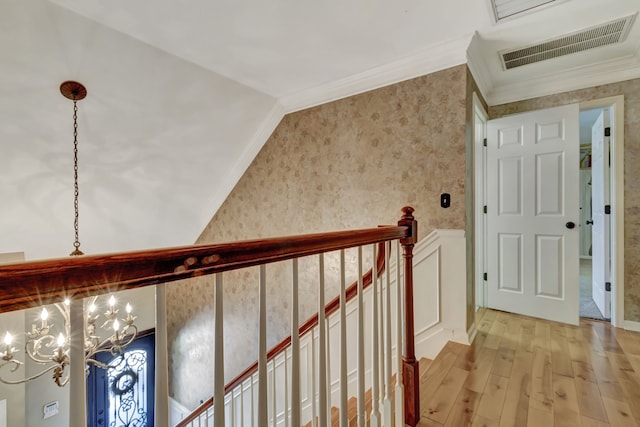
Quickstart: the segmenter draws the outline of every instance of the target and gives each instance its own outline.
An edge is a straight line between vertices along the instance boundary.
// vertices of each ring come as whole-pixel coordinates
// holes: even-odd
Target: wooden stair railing
[[[405,423],[415,427],[419,418],[418,367],[414,352],[413,335],[412,249],[417,240],[417,223],[413,216],[413,208],[405,207],[398,225],[350,231],[312,234],[297,236],[254,240],[222,244],[196,245],[173,248],[27,262],[0,266],[0,312],[5,312],[39,306],[61,301],[66,298],[75,299],[217,273],[344,249],[394,240],[399,240],[403,248],[405,287],[405,348],[403,354],[403,378],[405,398]],[[303,325],[304,330],[312,329],[313,317]],[[328,306],[331,312],[337,310],[339,304],[332,301]]]
[[[225,385],[225,394],[227,394],[255,373],[258,369],[258,361],[256,360],[252,365],[247,368]],[[211,397],[198,406],[194,411],[178,423],[175,427],[184,427],[197,418],[203,413],[213,406],[215,398]],[[267,360],[270,361],[281,353],[285,349],[291,345],[291,336],[288,336],[270,349],[267,353]],[[384,243],[378,243],[378,254],[376,262],[376,267],[379,275],[384,271],[387,257]],[[318,325],[318,312],[304,322],[299,328],[299,334],[301,337],[309,332]],[[340,298],[338,295],[328,303],[325,308],[325,316],[328,316],[336,312],[340,307]],[[346,289],[346,301],[348,302],[357,296],[357,288],[358,282],[356,281]],[[363,277],[363,289],[367,289],[372,284],[373,272],[371,268]]]

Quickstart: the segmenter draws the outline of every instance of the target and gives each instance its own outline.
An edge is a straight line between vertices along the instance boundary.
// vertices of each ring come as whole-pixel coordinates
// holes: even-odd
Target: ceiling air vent
[[[506,70],[566,55],[584,51],[599,47],[624,42],[636,15],[626,17],[594,27],[589,28],[551,40],[522,48],[512,49],[500,52],[503,65]]]

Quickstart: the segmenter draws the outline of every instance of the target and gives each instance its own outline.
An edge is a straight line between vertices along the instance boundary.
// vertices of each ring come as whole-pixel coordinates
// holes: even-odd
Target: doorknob
[[[593,225],[593,220],[587,220],[586,223],[588,225]]]
[[[575,228],[575,223],[570,221],[566,223],[566,227],[567,229],[571,229]]]

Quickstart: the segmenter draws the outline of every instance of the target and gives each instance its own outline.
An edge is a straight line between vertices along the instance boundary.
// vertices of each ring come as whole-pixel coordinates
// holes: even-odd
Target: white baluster
[[[288,382],[289,375],[288,370],[287,349],[285,348],[283,353],[284,355],[284,396],[284,426],[289,427],[289,402],[288,395],[289,391]]]
[[[402,426],[404,423],[404,397],[402,370],[402,359],[403,337],[404,328],[403,325],[404,320],[403,297],[403,291],[404,287],[401,281],[400,250],[400,241],[396,240],[395,260],[396,276],[396,347],[397,369],[395,393],[395,422],[396,426]]]
[[[317,427],[317,410],[316,387],[316,361],[317,363],[315,338],[316,332],[316,328],[312,328],[311,331],[311,387],[312,412],[312,426]]]
[[[326,353],[326,336],[325,309],[325,295],[324,255],[322,252],[319,256],[319,283],[318,306],[318,328],[319,344],[318,353],[319,357],[318,364],[318,385],[319,389],[318,404],[319,427],[327,427],[327,398],[326,393],[327,387],[326,368],[327,370]]]
[[[291,359],[292,380],[291,391],[291,423],[293,427],[297,427],[301,425],[301,415],[300,408],[301,404],[300,395],[300,351],[299,328],[298,288],[298,258],[293,259],[292,307],[291,324],[291,348],[292,352]]]
[[[246,381],[245,379],[240,385],[240,427],[244,427],[245,423],[244,422],[244,384]]]
[[[372,347],[371,351],[372,357],[372,366],[371,370],[372,378],[372,410],[370,420],[370,427],[377,427],[380,425],[379,398],[379,368],[379,344],[378,335],[379,331],[378,326],[378,278],[376,261],[377,257],[377,245],[373,244],[373,251],[372,284]]]
[[[224,356],[223,311],[223,278],[222,273],[217,273],[215,277],[215,309],[214,340],[214,403],[218,408],[214,414],[214,423],[215,427],[224,427],[225,423],[225,407],[224,403],[225,397],[224,388],[225,384],[224,379]]]
[[[362,247],[358,247],[358,275],[357,296],[358,318],[358,360],[357,366],[358,372],[358,398],[357,402],[358,410],[358,427],[365,427],[366,423],[365,392],[365,380],[364,375],[365,371],[364,354],[364,315],[363,292],[363,272]]]
[[[231,427],[235,427],[235,390],[232,390],[230,396],[229,408],[230,416],[230,421],[229,423]]]
[[[391,242],[385,243],[385,276],[386,280],[385,299],[385,347],[384,351],[385,359],[385,379],[386,389],[383,410],[383,414],[384,425],[388,427],[392,426],[393,413],[393,397],[392,374],[392,341],[391,326],[392,322],[391,311],[391,288],[390,271],[391,249]]]
[[[272,406],[272,427],[276,427],[277,413],[277,408],[276,404],[277,399],[276,378],[276,359],[275,356],[272,360],[272,400],[271,398]]]
[[[340,252],[340,427],[348,427],[348,394],[347,371],[347,339],[346,316],[346,294],[345,261],[345,253],[343,249]]]
[[[266,269],[265,265],[260,265],[259,284],[259,357],[258,380],[258,426],[266,426],[268,422],[268,404],[267,383],[266,334]]]
[[[255,426],[256,416],[255,400],[254,395],[254,375],[251,375],[250,380],[250,414],[251,412],[250,426],[253,427]]]

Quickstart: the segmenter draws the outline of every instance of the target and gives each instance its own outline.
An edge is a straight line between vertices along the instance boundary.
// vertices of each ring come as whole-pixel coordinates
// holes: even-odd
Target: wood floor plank
[[[578,402],[576,390],[573,378],[558,374],[553,374],[553,379],[554,400],[553,404],[554,424],[555,427],[573,427],[581,425],[580,408]]]
[[[553,373],[566,376],[573,377],[572,363],[565,331],[564,325],[557,324],[552,326],[551,327],[551,360]]]
[[[447,427],[470,426],[476,413],[476,412],[480,399],[480,393],[462,387],[462,388],[450,413],[444,425]]]
[[[582,419],[582,427],[610,427],[610,424],[596,420],[583,416]]]
[[[571,360],[591,364],[591,353],[589,343],[584,339],[583,330],[579,327],[570,326],[565,330],[565,334],[567,337],[567,343]]]
[[[451,397],[458,395],[468,375],[468,371],[463,370],[455,367],[452,367],[447,374],[438,388],[434,397],[429,400],[426,407],[422,411],[422,416],[441,423],[445,423],[456,400]]]
[[[480,402],[477,411],[477,415],[489,419],[493,420],[499,423],[501,415],[501,411],[495,409],[504,407],[504,402],[509,383],[509,379],[502,376],[491,374],[489,377],[481,396]]]
[[[596,383],[597,379],[592,367],[591,363],[588,363],[580,361],[573,361],[572,363],[574,375],[574,378],[579,378],[585,381]]]
[[[553,426],[554,424],[553,413],[539,408],[534,407],[530,407],[528,412],[528,416],[527,423],[521,425],[530,426]],[[519,425],[515,425],[514,427],[519,427]]]
[[[535,409],[553,414],[553,392],[552,371],[550,357],[550,352],[540,349],[536,349],[533,356],[531,383],[531,394],[529,400],[529,411]]]
[[[512,368],[514,356],[515,356],[515,349],[505,346],[505,342],[502,342],[499,347],[496,354],[493,364],[491,368],[491,373],[497,375],[508,378],[510,376]]]
[[[506,326],[502,323],[494,321],[492,325],[488,335],[483,344],[483,347],[492,349],[496,350],[499,348],[500,342]]]
[[[524,318],[521,322],[520,335],[517,350],[533,352],[533,348],[535,333],[535,321],[530,318]]]
[[[525,351],[519,350],[515,354],[511,377],[510,376],[505,398],[504,405],[501,412],[500,427],[521,426],[525,426],[528,419],[529,399],[531,391],[531,382],[532,360],[533,353]]]
[[[603,400],[609,421],[609,425],[617,427],[637,427],[638,425],[632,414],[627,402],[623,402],[605,397],[604,396]]]
[[[421,408],[424,408],[435,395],[437,390],[457,358],[457,354],[452,347],[447,344],[430,365],[425,374],[420,378],[420,400]]]
[[[499,422],[494,420],[489,419],[481,416],[476,416],[473,420],[472,424],[470,425],[473,427],[499,427]]]
[[[606,397],[613,400],[624,401],[624,392],[619,384],[609,360],[605,354],[592,353],[592,367],[597,379],[597,381],[602,397]]]
[[[481,352],[478,355],[470,368],[468,377],[464,384],[465,388],[481,393],[484,390],[486,382],[490,374],[491,370],[497,351],[495,350],[483,347]]]
[[[581,414],[589,418],[604,422],[608,422],[608,420],[598,385],[594,382],[588,381],[580,377],[574,377],[574,383],[576,388],[577,396]]]
[[[623,391],[626,402],[635,403],[629,405],[632,412],[636,420],[640,421],[640,376],[633,368],[624,354],[616,353],[607,353],[607,356],[612,366],[615,375]]]
[[[621,334],[618,334],[617,338],[620,345],[627,356],[636,356],[640,357],[640,333],[631,331],[625,331]]]
[[[546,351],[550,351],[550,341],[551,337],[550,330],[550,326],[547,322],[540,320],[535,321],[534,343],[533,341],[534,350],[541,349]]]

